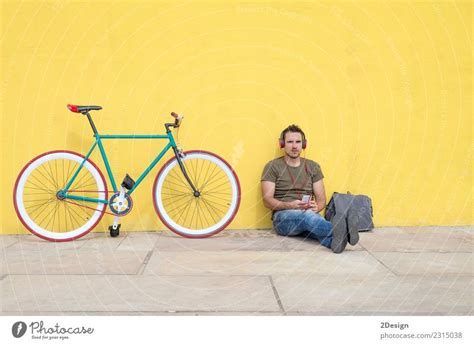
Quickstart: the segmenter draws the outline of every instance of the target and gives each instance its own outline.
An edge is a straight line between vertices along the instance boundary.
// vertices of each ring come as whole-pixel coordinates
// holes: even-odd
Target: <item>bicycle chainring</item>
[[[131,196],[125,193],[121,201],[120,194],[120,192],[116,192],[118,193],[113,194],[109,201],[109,207],[113,214],[117,215],[118,216],[124,216],[128,214],[131,210],[133,206],[133,202]]]

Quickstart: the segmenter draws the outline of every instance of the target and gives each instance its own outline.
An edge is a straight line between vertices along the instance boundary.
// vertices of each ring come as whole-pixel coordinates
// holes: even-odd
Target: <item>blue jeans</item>
[[[273,216],[273,222],[274,228],[279,235],[286,236],[294,236],[303,235],[318,240],[324,247],[331,248],[333,229],[331,222],[324,219],[321,215],[310,210],[303,211],[301,210],[279,210]]]

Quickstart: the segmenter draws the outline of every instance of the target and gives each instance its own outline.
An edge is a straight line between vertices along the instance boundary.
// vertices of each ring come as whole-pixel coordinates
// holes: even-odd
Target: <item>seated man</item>
[[[331,222],[325,220],[319,213],[326,206],[326,199],[322,173],[319,164],[311,160],[300,157],[302,150],[306,148],[306,140],[304,132],[297,125],[292,125],[283,130],[280,136],[280,148],[284,149],[285,155],[267,163],[263,171],[261,179],[264,206],[273,211],[273,225],[278,235],[291,236],[304,235],[318,240],[324,247],[331,248],[334,253],[340,253],[345,249],[348,239],[347,229],[338,226],[335,234]]]

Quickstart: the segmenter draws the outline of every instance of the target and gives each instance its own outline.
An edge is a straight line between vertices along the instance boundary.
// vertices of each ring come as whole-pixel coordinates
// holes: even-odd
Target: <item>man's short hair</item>
[[[285,140],[285,137],[288,132],[299,133],[301,133],[303,141],[306,140],[305,135],[301,128],[298,126],[294,124],[292,124],[283,130],[280,136],[280,140]]]

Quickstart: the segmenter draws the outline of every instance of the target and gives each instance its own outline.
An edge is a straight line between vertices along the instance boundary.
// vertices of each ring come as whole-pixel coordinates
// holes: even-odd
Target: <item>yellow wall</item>
[[[2,121],[1,186],[1,233],[25,233],[12,206],[12,189],[18,172],[31,157],[48,150],[65,148],[84,152],[92,143],[91,131],[85,118],[66,110],[66,103],[102,105],[104,110],[92,113],[99,131],[106,133],[160,133],[172,110],[186,115],[179,138],[184,149],[204,148],[222,155],[232,163],[240,178],[243,194],[241,210],[230,228],[261,228],[270,226],[269,216],[260,199],[259,177],[264,163],[280,154],[276,140],[283,127],[296,122],[306,131],[309,143],[305,156],[319,162],[324,170],[328,198],[335,191],[367,194],[373,198],[376,225],[455,225],[472,223],[472,3],[322,2],[204,2],[200,3],[111,1],[105,2],[59,0],[46,2],[3,1],[1,7],[1,110]],[[161,142],[106,142],[118,181],[127,173],[136,178],[160,148]],[[151,190],[157,168],[134,195],[135,205],[132,214],[122,221],[124,230],[162,229],[152,206]],[[103,231],[112,219],[107,215],[98,229]],[[100,163],[96,153],[92,160]]]

